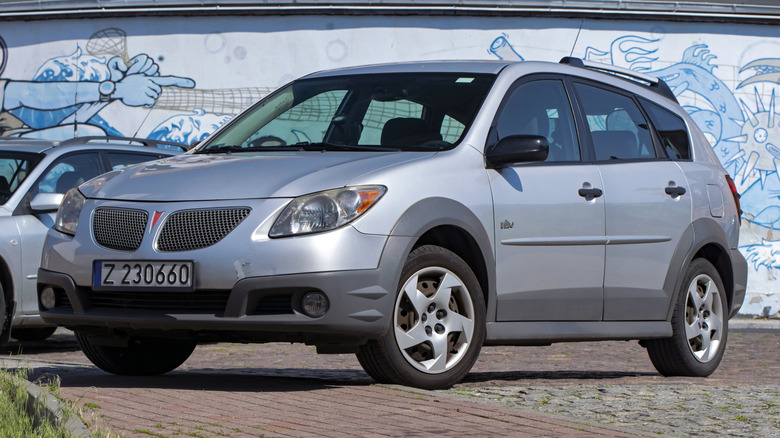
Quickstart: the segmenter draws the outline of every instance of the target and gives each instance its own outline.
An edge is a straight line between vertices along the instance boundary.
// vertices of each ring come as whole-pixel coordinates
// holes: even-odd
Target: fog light
[[[317,291],[306,292],[301,301],[302,309],[306,315],[315,318],[323,316],[327,311],[329,307],[329,303],[327,298],[324,293]]]
[[[56,303],[56,296],[54,291],[51,287],[47,287],[40,293],[40,303],[44,310],[49,310],[55,307]]]

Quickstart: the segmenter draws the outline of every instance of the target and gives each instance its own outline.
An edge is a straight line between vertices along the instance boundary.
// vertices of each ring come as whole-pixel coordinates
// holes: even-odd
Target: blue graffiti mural
[[[195,88],[195,80],[185,77],[160,74],[160,66],[147,54],[141,53],[130,58],[126,52],[124,31],[113,28],[95,32],[87,42],[87,54],[78,45],[73,53],[45,60],[30,81],[13,78],[0,78],[0,135],[45,138],[57,140],[71,137],[77,132],[81,135],[123,135],[118,128],[98,114],[112,102],[118,102],[128,107],[145,107],[151,110],[165,90]],[[161,126],[153,130],[158,138],[168,140],[181,139],[186,137],[168,127]],[[2,63],[3,69],[8,61],[6,46],[2,41]],[[196,111],[187,117],[194,118],[205,117],[205,111]],[[213,131],[213,123],[207,121],[194,124],[206,126]]]
[[[205,139],[209,135],[223,124],[230,120],[231,116],[227,115],[222,115],[208,114],[202,109],[196,109],[192,114],[186,115],[177,115],[169,118],[156,127],[151,133],[147,135],[147,138],[161,140],[178,142],[188,144]]]

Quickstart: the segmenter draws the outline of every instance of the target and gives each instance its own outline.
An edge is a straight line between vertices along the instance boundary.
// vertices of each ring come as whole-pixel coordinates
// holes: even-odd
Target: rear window
[[[645,99],[641,99],[641,103],[650,118],[653,125],[660,136],[663,148],[671,159],[680,160],[687,160],[691,159],[690,144],[688,132],[685,123],[680,117],[660,106]]]

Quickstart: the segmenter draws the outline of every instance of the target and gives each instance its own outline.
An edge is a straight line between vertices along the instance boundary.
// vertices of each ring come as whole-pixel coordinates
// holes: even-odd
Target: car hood
[[[358,177],[379,169],[431,156],[434,152],[275,152],[241,153],[214,155],[186,154],[134,166],[108,173],[89,181],[79,188],[87,198],[145,201],[187,201],[267,198],[289,198],[323,190],[345,186]]]

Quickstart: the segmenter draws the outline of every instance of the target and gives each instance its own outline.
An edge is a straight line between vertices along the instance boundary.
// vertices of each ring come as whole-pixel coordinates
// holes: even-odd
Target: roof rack
[[[86,143],[94,141],[105,141],[106,143],[114,141],[119,141],[131,143],[138,143],[146,147],[161,148],[161,146],[170,146],[181,149],[183,151],[189,150],[189,145],[181,143],[143,138],[112,136],[85,136],[83,137],[76,137],[62,141],[57,144],[59,146],[63,146]]]
[[[624,78],[647,83],[648,87],[653,91],[660,95],[677,102],[676,96],[668,86],[662,79],[641,73],[636,72],[625,68],[608,64],[598,63],[573,57],[563,57],[559,63],[570,65],[576,67],[612,73]]]

